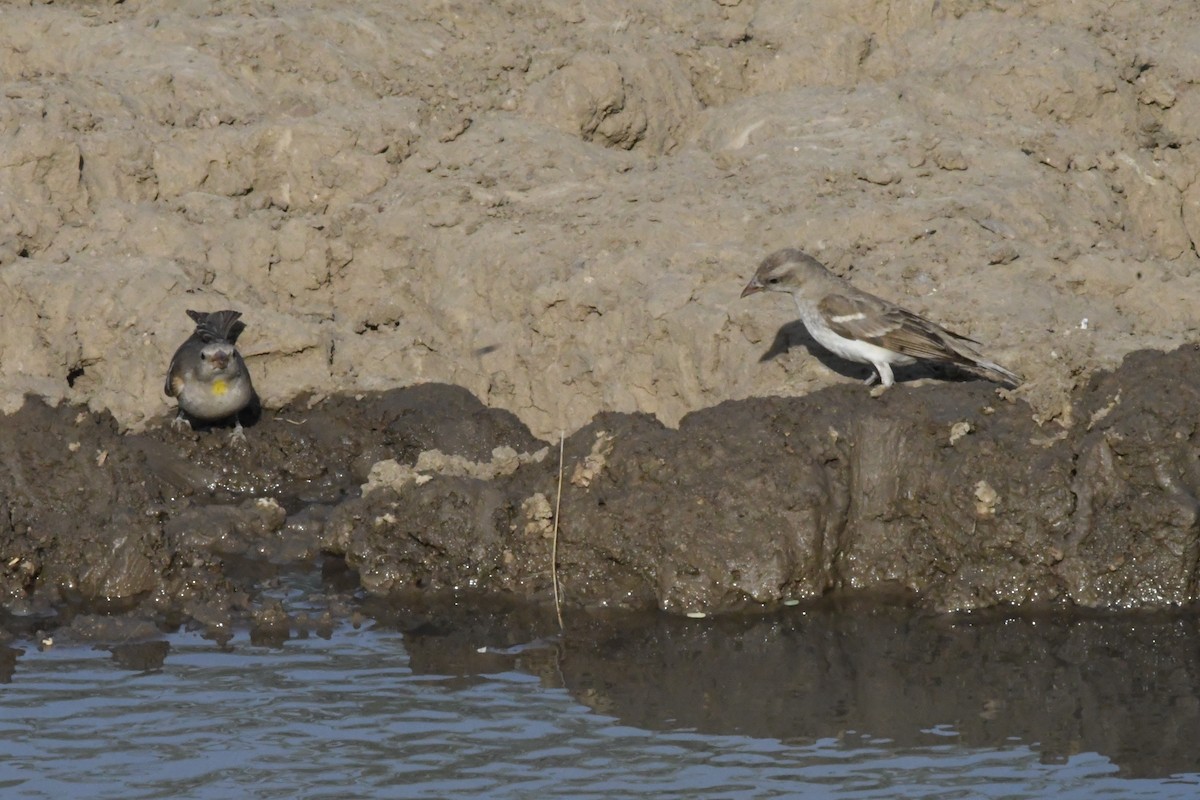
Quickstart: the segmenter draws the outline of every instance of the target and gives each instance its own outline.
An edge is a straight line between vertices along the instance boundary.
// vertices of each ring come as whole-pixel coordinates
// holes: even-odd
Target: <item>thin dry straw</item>
[[[557,572],[557,557],[559,518],[559,512],[561,501],[564,465],[564,451],[565,431],[560,431],[560,447],[557,491],[554,516],[551,563],[553,589],[556,617],[561,631],[563,627]]]

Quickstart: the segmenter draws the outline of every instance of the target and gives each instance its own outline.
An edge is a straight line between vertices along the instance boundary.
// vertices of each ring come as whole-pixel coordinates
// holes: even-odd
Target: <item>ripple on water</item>
[[[346,628],[325,639],[291,640],[278,650],[252,646],[236,639],[225,649],[190,634],[175,634],[162,669],[147,673],[125,671],[104,651],[76,648],[30,652],[19,661],[12,683],[0,688],[0,794],[25,798],[257,798],[432,797],[713,798],[786,797],[895,798],[1196,797],[1200,789],[1195,775],[1159,780],[1125,780],[1108,758],[1084,752],[1059,763],[1044,763],[1035,743],[1012,741],[1001,747],[964,747],[953,724],[930,729],[928,746],[898,746],[889,739],[846,731],[839,737],[791,741],[774,737],[671,728],[649,730],[592,709],[567,691],[521,671],[469,676],[415,675],[399,632]]]

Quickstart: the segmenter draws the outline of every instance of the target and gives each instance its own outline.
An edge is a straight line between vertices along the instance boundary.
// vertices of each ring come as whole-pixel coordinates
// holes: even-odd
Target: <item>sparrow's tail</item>
[[[969,372],[992,381],[1008,384],[1013,388],[1019,387],[1023,380],[1021,376],[993,362],[979,358],[975,358],[969,363],[965,363],[961,366]]]
[[[241,312],[230,310],[226,310],[208,313],[188,310],[187,314],[196,322],[196,333],[205,341],[227,341],[232,343],[244,327],[244,323],[239,322]]]
[[[976,349],[977,341],[948,330],[942,329],[946,336],[941,337],[943,343],[949,352],[953,353],[955,357],[947,359],[965,371],[991,381],[1007,384],[1012,388],[1019,387],[1024,380],[1021,376],[994,362],[988,360]]]

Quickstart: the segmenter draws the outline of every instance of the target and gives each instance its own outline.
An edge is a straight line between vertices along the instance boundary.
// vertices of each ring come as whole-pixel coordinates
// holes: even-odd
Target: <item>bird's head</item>
[[[761,262],[754,275],[746,285],[741,294],[742,298],[761,291],[770,291],[794,293],[802,289],[811,276],[826,272],[825,268],[814,258],[795,248],[786,248],[772,253]]]
[[[198,371],[202,377],[208,377],[232,373],[237,370],[237,364],[234,347],[230,344],[225,342],[214,342],[206,345],[201,349],[200,356],[201,363]]]

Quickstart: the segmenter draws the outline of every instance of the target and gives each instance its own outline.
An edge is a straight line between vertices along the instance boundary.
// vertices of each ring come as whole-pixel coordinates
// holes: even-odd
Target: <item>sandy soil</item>
[[[170,411],[159,387],[172,350],[190,331],[184,308],[240,308],[249,324],[241,342],[269,408],[305,392],[323,395],[442,381],[466,387],[490,406],[510,409],[543,438],[580,427],[599,411],[647,411],[672,426],[687,412],[735,397],[793,395],[847,379],[801,347],[761,362],[796,340],[786,300],[736,297],[759,258],[781,245],[803,246],[861,285],[986,342],[992,355],[1031,378],[1024,392],[1041,419],[1063,419],[1069,391],[1136,348],[1169,348],[1191,338],[1197,328],[1200,92],[1199,10],[1187,3],[1035,3],[748,0],[629,2],[380,3],[345,0],[299,3],[146,1],[7,6],[0,45],[0,406],[12,412],[26,393],[111,411],[122,428],[138,430]]]

